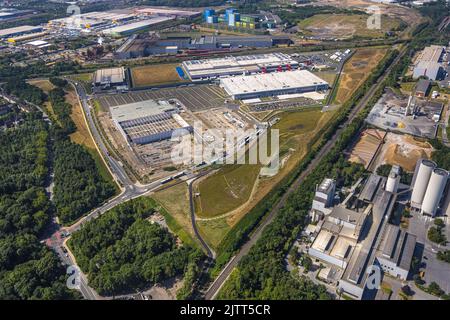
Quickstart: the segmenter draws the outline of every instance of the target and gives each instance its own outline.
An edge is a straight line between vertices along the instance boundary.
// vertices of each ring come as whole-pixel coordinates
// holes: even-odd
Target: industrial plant
[[[305,232],[310,240],[311,245],[303,248],[304,253],[324,265],[318,276],[323,281],[336,287],[337,291],[354,299],[364,299],[373,298],[377,291],[367,284],[369,276],[374,273],[377,266],[383,273],[401,281],[409,280],[412,260],[416,252],[419,239],[417,232],[424,227],[419,225],[408,228],[398,224],[398,210],[404,206],[410,207],[412,213],[433,218],[449,215],[450,209],[450,193],[449,172],[437,167],[435,162],[425,159],[419,159],[410,186],[401,182],[402,170],[397,164],[392,167],[387,178],[373,173],[367,178],[362,178],[353,185],[343,201],[339,203],[335,180],[326,178],[317,186],[310,213],[311,224]],[[420,242],[424,241],[421,234]]]
[[[180,55],[184,56],[195,55],[206,56],[210,53],[216,53],[236,51],[248,48],[267,48],[282,45],[288,45],[292,44],[292,40],[286,36],[255,35],[249,36],[217,35],[185,36],[178,36],[162,35],[156,32],[148,34],[135,34],[128,39],[115,51],[114,56],[117,59],[127,59],[143,57],[154,55]]]
[[[248,74],[263,73],[278,71],[298,69],[299,64],[297,61],[292,59],[289,55],[281,53],[272,53],[268,54],[263,54],[240,56],[231,56],[220,58],[197,60],[184,61],[182,64],[184,70],[191,80],[208,80],[220,77]]]
[[[224,14],[217,14],[214,9],[206,9],[203,13],[204,22],[208,25],[220,27],[226,26],[226,27],[254,29],[272,29],[276,27],[277,23],[281,23],[279,17],[272,15],[262,14],[243,14],[239,13],[237,9],[231,8],[226,9]]]

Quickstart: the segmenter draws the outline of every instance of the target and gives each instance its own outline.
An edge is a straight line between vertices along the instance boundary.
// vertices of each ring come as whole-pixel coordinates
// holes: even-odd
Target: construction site
[[[383,95],[373,108],[367,118],[367,122],[382,129],[387,130],[410,134],[414,136],[432,139],[436,137],[437,132],[441,118],[444,105],[440,102],[422,100],[412,96],[408,97],[397,94],[389,88]]]
[[[219,87],[211,85],[198,85],[190,87],[168,88],[153,90],[136,91],[122,94],[101,95],[96,98],[99,105],[97,116],[104,132],[113,147],[142,180],[154,180],[167,176],[175,168],[182,170],[194,164],[174,164],[171,158],[171,153],[180,136],[189,134],[192,140],[199,137],[207,144],[206,148],[225,143],[225,133],[230,130],[234,131],[251,129],[258,125],[257,121],[238,110],[235,105],[228,103]],[[193,131],[201,123],[201,132]]]

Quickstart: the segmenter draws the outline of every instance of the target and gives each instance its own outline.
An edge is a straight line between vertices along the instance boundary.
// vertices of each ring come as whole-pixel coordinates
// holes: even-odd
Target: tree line
[[[37,113],[23,114],[24,122],[17,127],[0,131],[0,299],[16,300],[33,299],[72,299],[79,298],[78,293],[68,290],[65,284],[65,270],[54,253],[39,242],[39,237],[43,232],[50,220],[53,210],[44,188],[47,174],[49,134],[48,128]]]
[[[65,99],[66,92],[64,88],[68,83],[64,80],[51,78],[51,82],[57,87],[49,93],[49,99],[52,104],[53,109],[57,117],[53,136],[55,141],[53,146],[54,158],[54,202],[60,222],[64,224],[68,224],[76,221],[76,220],[101,204],[106,200],[114,195],[116,191],[114,185],[101,176],[100,172],[94,159],[86,148],[71,141],[69,135],[76,131],[76,126],[71,117],[72,107]]]
[[[151,224],[148,218],[157,212],[158,208],[156,203],[152,198],[142,197],[122,204],[112,209],[97,219],[86,224],[84,228],[73,234],[69,241],[69,245],[76,257],[79,265],[84,272],[88,273],[89,284],[101,294],[110,296],[125,293],[133,293],[137,290],[142,290],[168,279],[185,274],[191,275],[203,255],[198,249],[194,249],[186,245],[179,246],[174,236],[166,229],[155,223]],[[189,288],[184,288],[183,294]]]

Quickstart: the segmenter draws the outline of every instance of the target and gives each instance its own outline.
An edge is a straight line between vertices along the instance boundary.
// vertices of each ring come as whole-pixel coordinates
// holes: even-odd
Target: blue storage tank
[[[207,23],[212,24],[218,23],[218,17],[216,16],[208,16],[206,20]]]
[[[225,15],[225,21],[228,22],[229,16],[237,11],[235,10],[237,9],[231,8],[227,9],[226,8]]]
[[[215,14],[215,10],[213,9],[205,9],[204,12],[204,20],[207,21],[208,19],[208,17],[216,15]]]

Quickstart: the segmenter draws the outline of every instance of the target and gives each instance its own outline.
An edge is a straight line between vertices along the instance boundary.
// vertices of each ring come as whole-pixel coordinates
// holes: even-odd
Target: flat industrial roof
[[[200,12],[199,11],[179,10],[175,9],[161,8],[160,8],[147,7],[139,9],[135,11],[139,13],[150,14],[162,14],[180,16],[191,16],[200,14]]]
[[[396,226],[392,225],[388,225],[385,234],[385,240],[382,247],[382,252],[384,256],[388,258],[392,258],[394,254],[394,250],[396,246],[399,234],[400,234],[400,229]]]
[[[403,268],[401,269],[409,270],[411,263],[412,258],[414,254],[415,247],[417,238],[416,236],[408,233],[406,233],[404,243],[402,248],[400,261],[398,263],[399,267]]]
[[[425,93],[427,91],[431,84],[431,81],[429,80],[424,79],[420,79],[417,84],[416,87],[416,92],[423,92]]]
[[[289,55],[282,53],[271,53],[267,54],[259,54],[240,56],[231,56],[219,58],[196,60],[191,60],[183,62],[183,66],[190,72],[202,70],[214,70],[223,68],[244,67],[262,65],[274,65],[287,64],[298,65],[298,62],[292,59]]]
[[[356,225],[361,223],[361,220],[364,220],[365,215],[362,213],[351,210],[341,206],[335,206],[330,214],[330,217],[336,218]]]
[[[312,246],[314,248],[322,252],[324,252],[328,248],[331,241],[333,237],[333,234],[330,232],[325,230],[321,230],[315,240]]]
[[[42,46],[48,44],[48,42],[43,40],[36,40],[34,41],[33,41],[26,43],[27,45],[38,46]]]
[[[164,101],[148,100],[144,101],[111,107],[110,110],[113,120],[120,122],[132,120],[146,117],[156,115],[167,112],[174,109],[172,105]]]
[[[441,56],[444,50],[444,46],[432,45],[430,46],[425,48],[421,53],[418,58],[419,63],[420,62],[439,62]]]
[[[360,195],[360,199],[368,201],[372,201],[375,194],[381,181],[381,177],[373,174],[368,179]]]
[[[174,19],[170,17],[163,17],[157,16],[159,17],[153,17],[153,18],[140,21],[132,23],[121,25],[113,28],[107,29],[102,32],[106,33],[119,33],[129,31],[143,27],[149,26],[163,22],[168,21]]]
[[[328,85],[328,83],[310,72],[306,70],[293,70],[295,71],[277,72],[243,76],[239,76],[221,79],[221,83],[229,95],[237,95],[258,92],[264,92],[294,88],[299,88],[323,85]]]
[[[348,257],[348,253],[349,253],[352,246],[354,246],[354,242],[349,241],[349,240],[342,237],[339,237],[336,242],[330,254],[340,259],[344,259]]]
[[[29,32],[34,31],[38,29],[42,29],[43,28],[39,26],[35,26],[25,25],[24,26],[20,26],[12,28],[4,29],[0,30],[0,37],[3,37],[8,36],[12,34],[15,34],[25,32]]]

